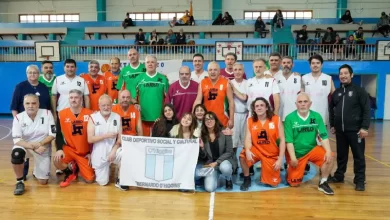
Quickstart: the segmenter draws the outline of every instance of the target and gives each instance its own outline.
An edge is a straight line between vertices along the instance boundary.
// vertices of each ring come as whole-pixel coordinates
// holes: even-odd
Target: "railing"
[[[204,56],[205,60],[215,60],[216,56],[216,52],[215,45],[172,45],[150,46],[135,46],[112,45],[108,46],[61,46],[60,51],[61,61],[70,58],[79,61],[87,61],[95,59],[102,60],[107,60],[113,57],[118,57],[122,60],[127,60],[127,51],[131,48],[137,48],[140,54],[140,59],[142,59],[148,54],[154,55],[160,60],[175,59],[192,60],[194,53],[200,53]],[[348,45],[331,45],[309,44],[277,44],[271,45],[244,45],[242,56],[243,60],[253,60],[257,58],[263,58],[267,59],[272,52],[279,52],[284,56],[288,55],[297,60],[307,60],[313,54],[317,53],[322,55],[325,60],[375,60],[376,54],[376,45],[372,44],[347,46]],[[35,61],[35,47],[0,47],[0,62],[26,61],[25,62]],[[234,51],[231,47],[232,53]]]

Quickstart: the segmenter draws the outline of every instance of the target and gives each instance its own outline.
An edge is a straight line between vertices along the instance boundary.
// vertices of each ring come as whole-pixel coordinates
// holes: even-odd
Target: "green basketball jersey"
[[[48,87],[49,91],[49,94],[51,97],[52,93],[52,89],[54,81],[56,77],[54,74],[51,80],[52,81],[49,81],[45,78],[43,74],[42,73],[39,77],[38,81],[44,84]]]
[[[133,82],[133,86],[125,86],[130,91],[132,96],[135,99],[138,95],[138,99],[140,103],[141,109],[141,117],[142,121],[154,122],[160,115],[161,111],[164,101],[165,96],[168,92],[169,87],[169,83],[167,77],[161,73],[157,73],[152,78],[146,73],[142,73],[135,78]]]
[[[328,139],[328,134],[321,115],[314,111],[310,110],[309,114],[306,120],[299,116],[297,110],[296,110],[288,115],[287,116],[284,123],[285,135],[286,143],[292,143],[294,146],[296,157],[300,158],[304,156],[312,150],[317,144],[317,139],[318,135],[322,140]]]
[[[121,71],[119,75],[119,76],[116,88],[119,90],[121,90],[124,82],[126,85],[131,85],[132,81],[141,73],[147,72],[146,71],[145,64],[141,63],[140,62],[137,68],[130,67],[132,66],[130,64],[124,67]],[[129,86],[125,86],[127,87]]]

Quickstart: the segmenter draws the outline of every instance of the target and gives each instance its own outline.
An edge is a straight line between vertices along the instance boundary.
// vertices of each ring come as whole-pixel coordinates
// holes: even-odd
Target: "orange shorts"
[[[279,169],[275,171],[274,169],[274,165],[278,158],[278,156],[269,157],[261,153],[256,147],[252,146],[250,150],[251,151],[253,155],[252,157],[254,161],[253,162],[248,160],[247,160],[246,156],[245,149],[242,150],[239,157],[245,159],[246,163],[249,167],[260,161],[262,166],[261,169],[261,182],[272,186],[276,186],[281,182],[280,173],[280,169]]]
[[[82,156],[77,154],[68,146],[64,145],[63,149],[65,157],[64,155],[64,158],[62,160],[63,163],[67,164],[71,162],[71,161],[75,161],[77,165],[79,168],[79,172],[82,177],[86,180],[89,181],[93,181],[95,178],[95,173],[93,168],[89,165],[88,160],[85,156]]]
[[[152,122],[142,121],[142,124],[143,136],[150,137],[152,132],[152,127],[153,129],[154,122]]]
[[[304,156],[298,159],[298,164],[296,168],[291,167],[293,166],[288,166],[287,173],[287,182],[292,186],[297,186],[301,184],[303,179],[306,165],[309,161],[315,164],[319,167],[321,167],[325,163],[324,159],[325,155],[326,152],[324,148],[319,146],[316,146],[308,153]],[[290,156],[286,152],[286,160],[289,165],[291,160]],[[332,151],[332,156],[334,156],[334,154]]]

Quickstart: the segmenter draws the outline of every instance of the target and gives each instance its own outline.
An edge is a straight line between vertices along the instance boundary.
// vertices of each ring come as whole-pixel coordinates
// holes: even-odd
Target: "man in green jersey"
[[[328,184],[327,179],[333,167],[334,161],[334,155],[330,148],[327,131],[322,118],[320,114],[310,109],[312,103],[308,94],[304,93],[299,93],[296,102],[297,110],[294,111],[287,116],[284,123],[285,131],[285,137],[287,145],[287,153],[286,158],[288,163],[287,176],[287,182],[292,186],[299,186],[302,182],[306,165],[309,161],[320,167],[321,178],[318,186],[318,190],[328,195],[333,195],[334,193]],[[317,137],[321,143],[321,147],[317,145]]]
[[[130,91],[131,84],[138,75],[142,73],[146,72],[145,64],[139,62],[139,54],[137,50],[132,48],[128,52],[128,59],[130,62],[130,64],[122,68],[121,72],[120,72],[116,88],[120,91],[127,88]]]
[[[38,81],[42,83],[48,87],[50,96],[52,95],[52,89],[54,81],[56,77],[53,73],[53,63],[50,61],[46,61],[48,60],[41,62],[41,70],[42,74],[39,77]]]
[[[160,115],[162,107],[164,102],[165,96],[168,92],[169,86],[168,80],[165,75],[157,72],[157,58],[151,55],[147,55],[145,59],[146,67],[146,72],[140,74],[136,77],[132,83],[132,86],[127,86],[127,88],[131,93],[132,98],[138,100],[140,104],[143,134],[145,136],[150,136],[153,125],[155,121]]]

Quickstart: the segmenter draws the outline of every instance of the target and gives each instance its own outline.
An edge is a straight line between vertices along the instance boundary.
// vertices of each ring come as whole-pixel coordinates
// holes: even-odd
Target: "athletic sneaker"
[[[232,180],[226,180],[226,190],[229,191],[233,190],[233,185]]]
[[[357,183],[355,187],[355,191],[365,191],[365,183]]]
[[[24,169],[23,173],[24,177],[24,181],[28,180],[27,179],[27,177],[29,169],[29,158],[26,158],[25,162],[24,163]]]
[[[120,184],[119,178],[116,179],[115,187],[119,188],[120,190],[125,191],[129,190],[129,186],[125,186],[121,185]]]
[[[16,183],[16,184],[14,192],[14,195],[21,195],[23,194],[25,190],[25,186],[23,182],[19,181]]]
[[[243,191],[247,191],[251,185],[251,178],[249,175],[248,177],[244,177],[244,181],[242,185],[240,186],[240,190]]]
[[[326,181],[323,183],[318,185],[318,190],[322,192],[327,195],[334,195],[334,192],[330,187]]]

